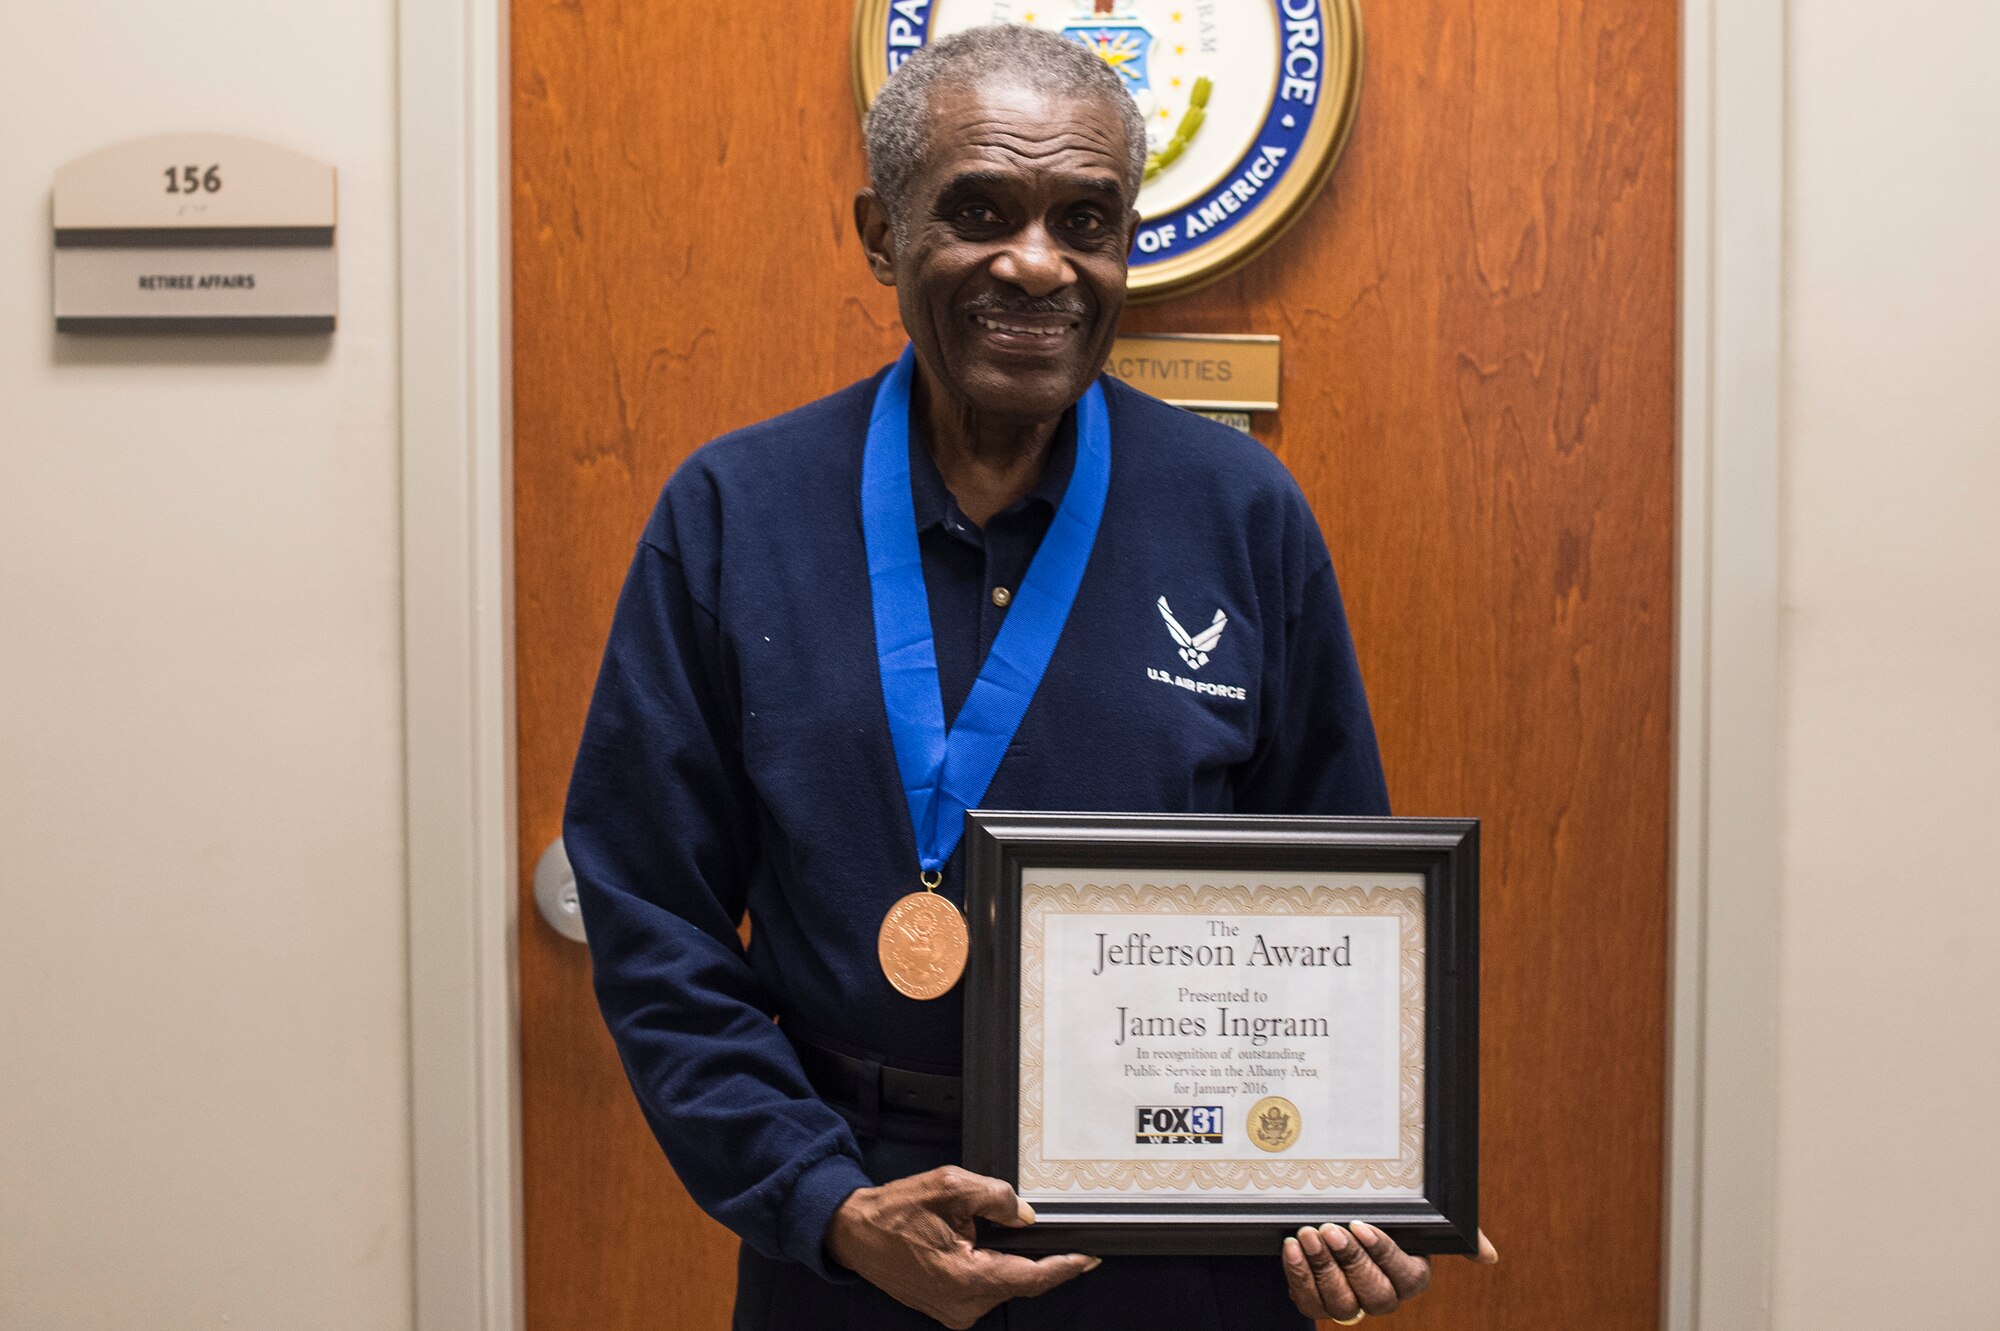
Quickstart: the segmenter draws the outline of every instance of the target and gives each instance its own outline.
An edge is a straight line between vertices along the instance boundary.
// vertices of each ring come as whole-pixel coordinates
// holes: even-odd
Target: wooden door
[[[1360,126],[1325,195],[1272,251],[1220,286],[1130,314],[1131,330],[1279,333],[1285,342],[1284,410],[1258,427],[1310,496],[1339,566],[1398,811],[1485,819],[1483,1219],[1505,1255],[1493,1272],[1446,1262],[1434,1291],[1396,1317],[1397,1327],[1613,1329],[1658,1322],[1662,1184],[1675,409],[1676,7],[1672,0],[1409,0],[1369,5]],[[903,341],[892,296],[868,279],[847,219],[864,167],[847,77],[848,5],[769,6],[522,0],[512,10],[520,849],[523,880],[558,829],[564,786],[621,577],[651,503],[676,464],[705,439],[831,391],[888,361]],[[726,1326],[734,1242],[691,1206],[645,1130],[592,1001],[585,950],[544,928],[524,894],[520,942],[528,1324],[532,1331],[625,1331]]]

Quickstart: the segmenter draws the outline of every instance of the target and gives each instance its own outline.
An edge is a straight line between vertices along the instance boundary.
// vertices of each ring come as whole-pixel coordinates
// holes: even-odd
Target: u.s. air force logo
[[[1175,614],[1166,598],[1163,594],[1157,599],[1156,606],[1181,659],[1189,670],[1199,671],[1208,664],[1229,622],[1225,612],[1218,608],[1210,622],[1198,632],[1190,633]],[[1247,701],[1247,690],[1239,685],[1192,678],[1148,665],[1147,676],[1153,681],[1172,685],[1196,694],[1239,701]]]
[[[959,30],[995,21],[1016,21],[1056,31],[1092,49],[1114,69],[1138,103],[1149,127],[1147,174],[1138,202],[1142,219],[1129,276],[1133,298],[1160,297],[1208,283],[1246,262],[1280,235],[1313,199],[1337,158],[1352,126],[1359,87],[1361,35],[1357,0],[859,0],[852,53],[857,97],[864,111],[892,70],[929,41]]]
[[[1208,662],[1210,650],[1216,647],[1227,624],[1227,617],[1221,609],[1216,610],[1213,621],[1199,633],[1190,635],[1176,617],[1165,597],[1161,596],[1156,603],[1171,635],[1179,648],[1181,657],[1191,669],[1198,670]]]

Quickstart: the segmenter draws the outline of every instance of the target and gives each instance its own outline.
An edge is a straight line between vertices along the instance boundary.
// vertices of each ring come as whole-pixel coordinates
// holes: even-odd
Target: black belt
[[[805,1074],[819,1092],[833,1102],[868,1116],[884,1113],[899,1113],[959,1123],[962,1101],[961,1077],[908,1070],[839,1052],[789,1033]]]

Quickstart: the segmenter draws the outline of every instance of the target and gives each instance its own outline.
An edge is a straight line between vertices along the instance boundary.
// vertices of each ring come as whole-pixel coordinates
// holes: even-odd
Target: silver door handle
[[[534,895],[539,913],[547,925],[564,937],[578,943],[586,942],[585,928],[578,898],[576,879],[559,835],[545,850],[539,859],[534,874]]]

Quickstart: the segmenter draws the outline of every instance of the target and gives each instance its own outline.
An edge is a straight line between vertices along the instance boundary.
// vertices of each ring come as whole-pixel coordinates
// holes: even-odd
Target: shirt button
[[[992,603],[999,608],[1004,608],[1008,606],[1012,598],[1012,594],[1007,588],[997,586],[992,590],[991,597]]]

